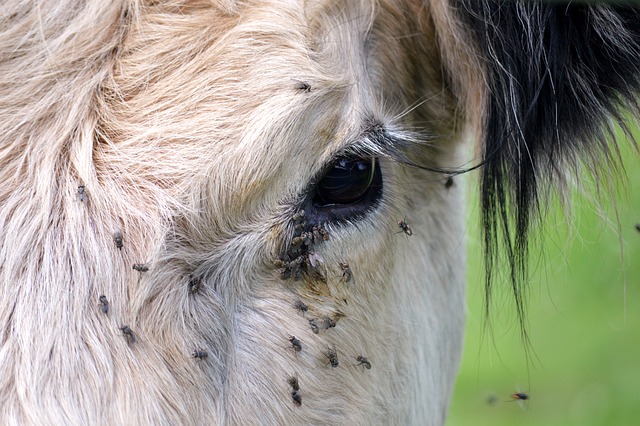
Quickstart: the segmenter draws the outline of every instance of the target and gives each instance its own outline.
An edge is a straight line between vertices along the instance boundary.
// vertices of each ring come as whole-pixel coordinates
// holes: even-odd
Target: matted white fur
[[[6,424],[443,424],[461,352],[464,315],[464,246],[462,178],[446,188],[440,175],[403,166],[386,157],[381,159],[385,186],[380,206],[355,224],[326,227],[331,237],[316,250],[326,269],[327,284],[321,288],[306,280],[283,280],[273,262],[291,234],[290,222],[299,196],[333,156],[359,139],[365,122],[372,117],[390,129],[428,132],[433,167],[461,166],[466,121],[460,120],[469,101],[445,88],[432,22],[449,22],[444,10],[394,1],[173,1],[9,1],[0,6],[0,411],[0,419]],[[313,334],[309,318],[338,317],[336,327]],[[287,379],[298,377],[302,404],[295,406]],[[399,232],[397,221],[406,218],[414,232],[411,237]],[[336,350],[340,366],[332,369],[325,354],[330,347]],[[348,260],[354,278],[346,284],[339,264]],[[310,307],[304,315],[292,306],[299,299]],[[300,338],[302,351],[294,352],[289,336]],[[366,356],[373,368],[358,367],[357,356]],[[194,350],[207,351],[207,358],[193,358]],[[146,264],[149,271],[134,271],[133,264]],[[108,312],[104,314],[100,296],[108,299]],[[300,81],[310,85],[310,92],[298,90]],[[120,329],[128,325],[136,341]]]

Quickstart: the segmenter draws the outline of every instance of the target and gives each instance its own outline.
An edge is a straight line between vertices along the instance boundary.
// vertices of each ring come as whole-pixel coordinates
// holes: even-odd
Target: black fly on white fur
[[[296,353],[301,351],[302,350],[302,346],[301,341],[294,336],[290,336],[289,339],[288,339],[291,344],[292,347]]]
[[[197,349],[192,353],[192,357],[197,359],[199,360],[203,360],[207,358],[208,358],[208,352],[202,349]]]
[[[304,316],[307,311],[308,311],[308,307],[305,303],[298,299],[294,302],[293,307]]]
[[[339,264],[342,270],[342,282],[347,283],[351,281],[352,277],[352,271],[348,263],[349,262],[340,262]]]
[[[189,294],[195,294],[199,292],[202,286],[202,278],[198,277],[199,276],[190,275],[189,278],[188,288]]]
[[[77,195],[78,201],[82,203],[86,203],[88,200],[88,196],[84,185],[79,185],[77,189]]]
[[[139,272],[146,272],[150,269],[149,268],[147,265],[143,264],[133,264],[131,268]]]
[[[404,220],[400,220],[397,222],[398,226],[401,230],[400,232],[404,232],[405,234],[409,236],[413,235],[413,232],[411,228],[407,223],[405,218]]]
[[[371,369],[371,364],[365,356],[361,355],[359,355],[356,359],[358,362],[358,366],[363,366],[363,368],[370,369]]]
[[[104,314],[107,314],[109,311],[109,303],[105,295],[101,295],[100,294],[99,299],[101,310]]]
[[[298,378],[295,376],[290,376],[287,380],[287,382],[291,388],[291,389],[290,393],[293,401],[296,406],[301,406],[302,402],[300,391],[300,388]]]
[[[330,364],[332,368],[334,368],[338,367],[339,363],[338,359],[337,352],[335,348],[331,348],[329,347],[327,351],[328,352],[324,352],[325,357],[327,357],[328,361],[326,365]]]
[[[123,244],[123,239],[122,232],[118,230],[119,231],[114,232],[113,236],[113,240],[116,246],[119,250],[122,250]]]
[[[125,325],[121,327],[120,328],[127,341],[127,343],[132,344],[136,343],[136,338],[133,332],[129,326]]]

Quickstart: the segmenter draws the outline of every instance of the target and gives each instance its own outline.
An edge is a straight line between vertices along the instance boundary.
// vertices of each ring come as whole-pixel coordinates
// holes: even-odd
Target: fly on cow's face
[[[298,379],[296,376],[292,376],[287,379],[287,382],[295,392],[299,390],[299,384]]]
[[[199,292],[201,290],[202,286],[202,278],[198,276],[191,274],[190,276],[189,274],[188,290],[189,294],[195,294]]]
[[[299,390],[294,390],[292,391],[291,392],[292,400],[296,406],[301,406],[302,404],[302,400],[301,395]]]
[[[290,335],[289,340],[294,350],[294,352],[300,352],[302,349],[302,345],[299,339],[298,340],[295,336],[291,336]]]
[[[147,265],[143,264],[133,264],[131,268],[139,272],[145,272],[149,271],[149,267]]]
[[[290,261],[286,261],[281,259],[277,259],[273,261],[274,267],[281,269],[280,275],[282,279],[294,278],[292,279],[297,280],[301,278],[304,266],[305,256],[301,255]]]
[[[300,210],[293,214],[292,219],[295,223],[301,222],[305,215],[305,211],[304,210]]]
[[[79,185],[77,189],[77,195],[78,201],[82,203],[86,203],[88,200],[88,196],[84,185]]]
[[[136,342],[136,338],[133,332],[129,326],[125,325],[121,327],[120,328],[127,341],[129,344],[133,344]]]
[[[356,359],[358,362],[358,366],[363,366],[363,368],[370,369],[371,369],[371,364],[368,360],[367,358],[362,355],[359,355]]]
[[[454,185],[454,180],[453,176],[448,176],[445,182],[445,188],[449,189],[450,188]]]
[[[319,328],[317,323],[316,320],[312,318],[313,319],[309,319],[309,324],[314,334],[318,334],[319,332]]]
[[[311,91],[311,86],[309,83],[301,81],[298,81],[296,80],[294,85],[295,89],[299,90],[305,93],[310,93]]]
[[[330,317],[324,317],[322,320],[322,326],[324,330],[328,330],[327,329],[336,327],[337,323],[338,322],[334,319]]]
[[[107,314],[109,311],[109,303],[105,295],[100,295],[99,297],[99,301],[101,309],[104,314]]]
[[[296,376],[292,376],[287,379],[287,382],[291,388],[290,393],[293,401],[296,406],[300,406],[302,403],[298,378]]]
[[[328,359],[327,366],[330,364],[332,368],[336,368],[339,364],[338,359],[337,352],[335,348],[331,348],[329,347],[327,351],[328,352],[324,352],[325,357],[329,358]]]
[[[293,307],[298,311],[304,316],[307,311],[308,311],[308,306],[303,302],[299,299],[294,302]]]
[[[123,239],[122,232],[118,230],[119,231],[114,232],[113,237],[114,242],[116,246],[119,250],[122,250],[123,244]]]
[[[352,277],[352,271],[348,263],[349,262],[340,262],[339,264],[342,270],[342,282],[347,283],[351,281]]]
[[[308,226],[307,221],[304,220],[305,214],[306,214],[305,210],[301,210],[303,209],[297,211],[297,212],[293,214],[291,219],[294,225],[294,228],[296,232],[300,232]]]
[[[208,352],[202,349],[197,349],[192,353],[192,357],[197,359],[199,360],[203,360],[207,358],[208,358]]]
[[[404,220],[400,220],[396,223],[398,223],[398,227],[402,230],[399,232],[404,232],[405,234],[409,236],[413,235],[413,232],[411,228],[407,223],[405,218]]]

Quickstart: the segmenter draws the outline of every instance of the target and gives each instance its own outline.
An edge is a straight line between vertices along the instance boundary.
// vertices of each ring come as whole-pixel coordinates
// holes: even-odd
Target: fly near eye
[[[318,183],[316,188],[316,200],[319,204],[324,206],[333,205],[345,205],[358,203],[366,196],[374,181],[374,177],[377,169],[375,156],[368,158],[340,158],[335,161]]]

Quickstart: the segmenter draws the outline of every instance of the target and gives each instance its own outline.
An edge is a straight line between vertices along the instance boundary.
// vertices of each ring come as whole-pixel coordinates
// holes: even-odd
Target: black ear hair
[[[616,5],[543,3],[531,1],[453,0],[468,38],[473,43],[479,60],[485,68],[487,94],[484,113],[483,155],[484,166],[481,173],[481,199],[487,274],[487,292],[490,288],[499,246],[503,246],[511,265],[511,278],[519,316],[522,322],[521,284],[527,275],[526,258],[530,226],[540,211],[541,194],[567,170],[574,171],[581,161],[594,168],[597,162],[616,165],[620,154],[613,138],[614,123],[624,127],[623,108],[638,112],[637,95],[640,88],[640,8]]]

